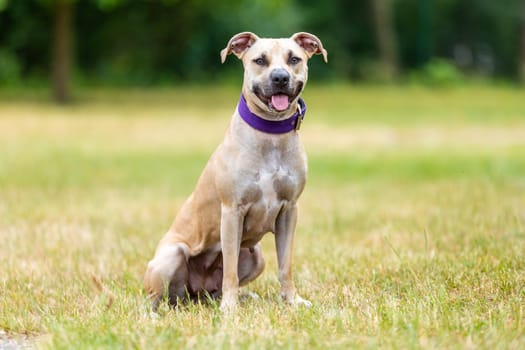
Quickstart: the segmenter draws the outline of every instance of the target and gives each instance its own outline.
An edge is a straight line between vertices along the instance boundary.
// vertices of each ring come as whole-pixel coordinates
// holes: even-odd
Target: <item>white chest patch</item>
[[[277,201],[277,192],[275,186],[279,179],[283,178],[287,175],[281,167],[271,170],[270,171],[266,170],[259,173],[259,179],[256,183],[262,192],[262,200],[268,202],[269,206],[273,202]]]
[[[276,222],[279,214],[288,201],[295,200],[295,197],[298,192],[298,180],[294,181],[292,175],[285,169],[281,167],[270,168],[261,169],[255,182],[256,186],[260,189],[261,196],[252,204],[245,218],[244,231],[244,235],[243,240],[253,240],[258,241],[266,232],[275,232]]]

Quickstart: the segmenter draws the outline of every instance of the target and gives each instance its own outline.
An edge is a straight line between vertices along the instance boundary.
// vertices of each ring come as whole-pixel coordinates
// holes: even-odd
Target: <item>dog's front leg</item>
[[[229,206],[223,204],[221,207],[221,245],[223,257],[223,275],[221,309],[222,312],[232,311],[237,307],[238,301],[239,282],[238,271],[238,263],[244,214],[240,207],[235,205]]]
[[[275,239],[276,245],[279,273],[279,279],[281,286],[281,295],[284,301],[293,305],[303,305],[308,307],[312,306],[310,302],[300,297],[296,292],[293,280],[292,267],[293,242],[297,218],[297,205],[294,203],[284,207],[277,220]]]

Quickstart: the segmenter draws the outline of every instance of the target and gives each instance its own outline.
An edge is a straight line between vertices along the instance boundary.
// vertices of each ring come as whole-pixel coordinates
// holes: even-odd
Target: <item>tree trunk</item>
[[[73,5],[71,0],[55,0],[53,12],[54,16],[53,46],[52,51],[52,72],[51,77],[52,81],[53,95],[54,99],[59,103],[66,103],[70,101],[71,97],[70,84],[72,61],[73,30],[72,26],[73,14]]]
[[[518,70],[519,78],[522,84],[525,84],[525,1],[522,1],[521,6],[521,32],[520,39],[521,43],[520,47],[521,49],[520,53],[520,56],[518,60]]]
[[[373,4],[374,20],[376,31],[378,47],[380,55],[380,60],[386,74],[389,79],[395,79],[399,73],[398,60],[398,55],[395,31],[392,21],[392,9],[391,0],[373,0],[372,3]]]
[[[423,66],[429,62],[432,57],[433,45],[433,18],[434,6],[433,4],[434,0],[418,0],[418,29],[416,42],[417,48],[417,63],[419,67]]]

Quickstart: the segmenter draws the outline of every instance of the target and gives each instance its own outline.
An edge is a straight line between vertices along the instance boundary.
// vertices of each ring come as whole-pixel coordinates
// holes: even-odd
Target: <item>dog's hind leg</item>
[[[239,285],[243,286],[247,284],[255,279],[261,274],[264,269],[265,265],[265,261],[263,257],[261,247],[259,243],[253,247],[249,248],[241,248],[240,251],[238,269],[239,281]]]
[[[166,295],[169,299],[169,303],[173,305],[177,303],[178,299],[184,299],[186,295],[186,286],[188,282],[188,247],[182,243],[176,243],[164,246],[158,249],[154,258],[149,262],[144,279],[144,284],[147,292],[152,300],[152,308],[155,313],[159,304]]]

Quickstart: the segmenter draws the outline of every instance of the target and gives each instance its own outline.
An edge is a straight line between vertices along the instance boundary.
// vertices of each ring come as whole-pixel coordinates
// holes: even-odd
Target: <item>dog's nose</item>
[[[280,68],[273,70],[270,75],[270,78],[273,86],[278,87],[284,87],[289,84],[290,77],[289,73],[284,69]]]

